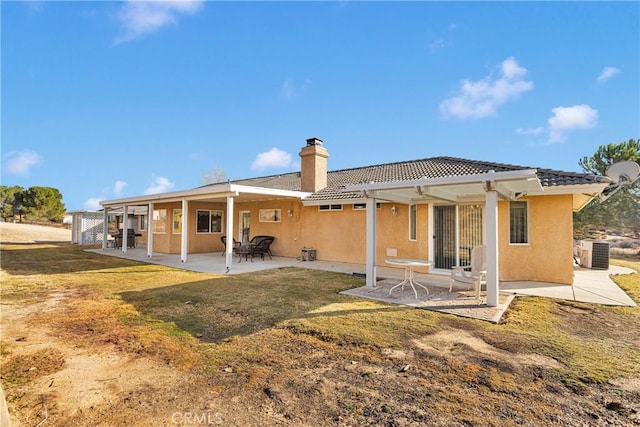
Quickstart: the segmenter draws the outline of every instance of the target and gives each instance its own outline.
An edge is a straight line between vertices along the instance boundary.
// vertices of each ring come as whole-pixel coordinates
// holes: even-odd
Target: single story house
[[[122,227],[134,227],[150,258],[154,252],[180,254],[182,262],[188,262],[188,254],[226,251],[226,268],[233,267],[232,247],[223,247],[220,236],[230,236],[244,243],[257,234],[276,236],[271,249],[276,256],[299,257],[303,248],[314,248],[318,260],[366,264],[367,286],[375,286],[376,269],[388,257],[413,258],[433,261],[430,273],[448,273],[453,265],[468,265],[471,247],[483,244],[487,246],[487,305],[497,305],[499,281],[540,281],[571,285],[573,281],[573,212],[579,210],[606,188],[611,182],[609,178],[585,174],[447,157],[436,157],[332,171],[327,169],[329,153],[320,139],[310,138],[300,152],[301,170],[296,172],[216,183],[187,190],[102,201],[104,222],[112,210],[122,211],[127,219],[135,209],[135,221],[122,221]]]

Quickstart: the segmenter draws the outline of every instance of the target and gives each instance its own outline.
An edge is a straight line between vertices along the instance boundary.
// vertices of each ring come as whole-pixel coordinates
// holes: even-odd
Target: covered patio
[[[342,294],[390,303],[429,310],[498,323],[516,296],[533,296],[616,306],[636,306],[633,300],[610,279],[610,274],[630,274],[634,271],[625,267],[610,266],[609,270],[592,270],[575,266],[574,271],[574,286],[559,284],[536,282],[501,282],[497,306],[487,306],[484,291],[480,301],[476,300],[471,289],[461,289],[454,287],[453,292],[449,292],[449,275],[417,273],[416,279],[427,287],[429,294],[418,288],[417,300],[410,286],[405,286],[403,290],[399,288],[389,294],[389,290],[404,278],[404,268],[377,267],[376,285],[372,287],[367,285],[342,292]],[[226,257],[219,252],[195,254],[190,255],[188,262],[183,262],[179,254],[154,254],[154,258],[149,258],[145,247],[130,248],[126,253],[116,249],[89,249],[90,252],[210,274],[233,275],[248,273],[271,269],[293,267],[321,270],[365,277],[366,265],[324,261],[303,261],[297,258],[275,256],[271,259],[235,262],[233,269],[227,270]]]

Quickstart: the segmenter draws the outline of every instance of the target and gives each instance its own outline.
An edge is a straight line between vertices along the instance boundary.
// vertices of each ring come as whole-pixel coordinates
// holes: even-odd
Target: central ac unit
[[[583,240],[580,243],[580,265],[587,268],[596,269],[603,269],[605,270],[609,268],[609,243],[605,241]]]

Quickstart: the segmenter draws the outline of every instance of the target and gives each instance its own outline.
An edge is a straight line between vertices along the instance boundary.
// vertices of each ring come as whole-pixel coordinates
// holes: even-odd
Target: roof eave
[[[188,190],[124,198],[100,201],[100,205],[104,207],[110,207],[141,204],[156,203],[162,202],[165,203],[183,200],[196,200],[203,197],[217,197],[221,198],[229,196],[235,197],[243,193],[264,195],[276,198],[292,198],[303,199],[311,193],[289,190],[284,190],[261,187],[246,186],[242,185],[227,183],[220,183]]]

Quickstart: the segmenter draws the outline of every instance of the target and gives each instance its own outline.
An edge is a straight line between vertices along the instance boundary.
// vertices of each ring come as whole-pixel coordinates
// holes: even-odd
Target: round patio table
[[[429,291],[425,286],[414,280],[415,274],[414,269],[417,267],[426,267],[431,266],[434,262],[423,260],[415,259],[393,258],[391,259],[386,259],[385,263],[392,265],[403,266],[405,269],[404,280],[391,288],[389,294],[390,296],[394,289],[401,287],[401,290],[404,290],[404,285],[408,283],[414,291],[415,297],[417,300],[418,298],[417,292],[415,286],[418,286],[424,289],[428,295]]]
[[[254,246],[251,244],[240,245],[236,250],[237,255],[238,254],[239,258],[239,262],[241,262],[243,256],[245,257],[245,261],[247,261],[250,254],[251,256],[252,252]],[[252,263],[253,261],[253,256],[251,259]]]

